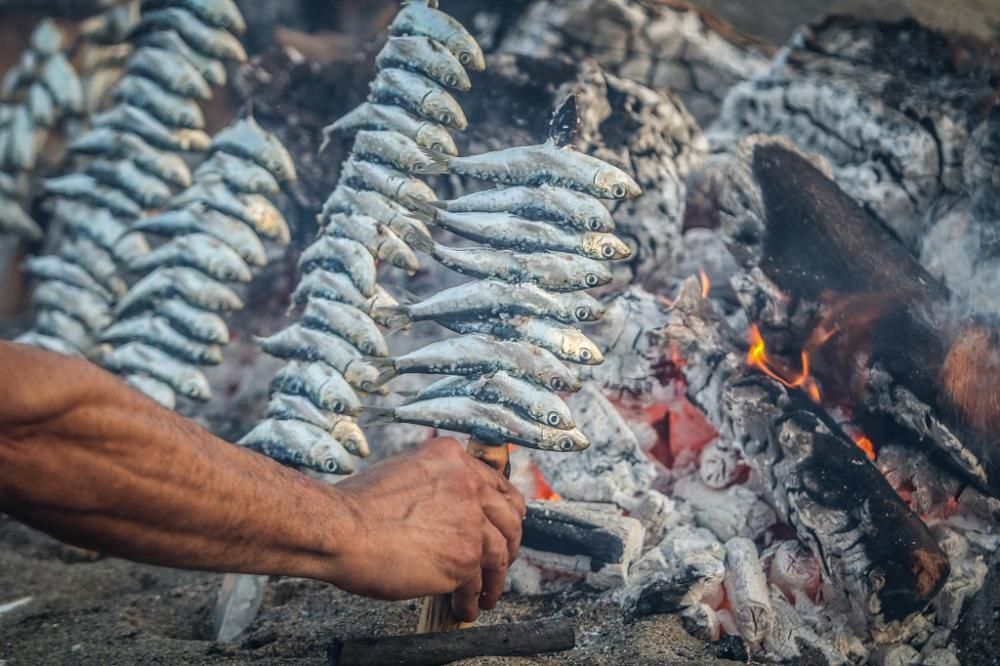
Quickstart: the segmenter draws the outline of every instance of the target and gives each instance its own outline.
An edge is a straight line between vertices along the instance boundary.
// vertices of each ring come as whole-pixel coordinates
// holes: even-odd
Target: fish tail
[[[414,227],[406,232],[404,240],[412,248],[430,256],[435,256],[436,244],[432,238],[421,229]]]
[[[397,368],[394,359],[382,357],[368,357],[364,360],[367,364],[375,368],[379,372],[375,383],[381,387],[397,375]]]
[[[440,175],[449,173],[452,157],[444,153],[427,148],[421,147],[421,151],[425,157],[429,160],[429,164],[423,164],[417,165],[414,169],[415,172],[422,175]]]
[[[386,328],[393,332],[400,330],[409,325],[412,320],[409,312],[406,306],[387,306],[375,308],[372,314],[372,318],[378,321],[383,321]]]
[[[393,408],[384,407],[380,407],[365,405],[363,408],[363,414],[359,419],[359,425],[369,426],[375,424],[387,424],[395,421],[395,412]]]
[[[433,224],[438,216],[440,211],[426,202],[410,197],[406,197],[404,203],[410,211],[413,218],[417,219],[426,224]]]

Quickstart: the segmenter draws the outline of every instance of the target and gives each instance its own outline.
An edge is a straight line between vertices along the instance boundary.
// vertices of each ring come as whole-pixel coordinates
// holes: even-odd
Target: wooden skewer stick
[[[463,623],[452,615],[451,594],[424,597],[420,618],[417,629],[417,634],[448,631],[469,627],[471,623]],[[510,458],[508,446],[496,446],[483,444],[471,439],[467,447],[467,452],[495,469],[508,479],[510,475]]]

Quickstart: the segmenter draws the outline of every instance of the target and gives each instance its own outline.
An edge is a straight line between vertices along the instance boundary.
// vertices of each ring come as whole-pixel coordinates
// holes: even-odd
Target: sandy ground
[[[78,553],[0,514],[0,605],[29,595],[32,602],[0,616],[0,666],[187,664],[278,666],[324,664],[326,647],[333,638],[410,633],[417,623],[418,605],[410,602],[387,603],[358,598],[321,583],[299,579],[275,579],[269,585],[257,622],[232,646],[211,641],[211,610],[222,576],[141,565],[111,558],[80,562]],[[461,663],[487,666],[520,665],[629,666],[731,665],[735,662],[714,658],[711,648],[688,635],[673,616],[656,616],[625,624],[617,606],[595,603],[593,596],[580,594],[570,597],[507,600],[480,621],[487,624],[552,617],[573,617],[577,627],[577,649],[560,654],[528,659],[477,659]]]

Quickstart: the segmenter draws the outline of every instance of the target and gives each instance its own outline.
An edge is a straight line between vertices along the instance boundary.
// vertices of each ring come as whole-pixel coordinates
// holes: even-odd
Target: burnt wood
[[[495,656],[525,656],[569,650],[575,647],[575,627],[570,621],[559,619],[546,619],[530,622],[476,627],[445,632],[334,641],[328,650],[329,665],[334,666],[433,666],[476,657]]]
[[[619,562],[623,559],[625,548],[622,536],[607,526],[590,520],[583,516],[574,513],[572,505],[563,506],[558,502],[544,502],[545,506],[530,504],[525,518],[522,524],[522,545],[537,550],[568,555],[582,555],[592,559],[592,569],[597,572],[603,564]]]
[[[925,525],[898,496],[880,472],[827,413],[798,390],[793,390],[747,366],[734,340],[739,338],[701,296],[697,280],[687,281],[674,305],[674,318],[667,327],[667,335],[686,362],[683,371],[688,382],[690,398],[704,410],[722,436],[738,443],[769,501],[822,562],[824,578],[835,583],[834,591],[846,595],[855,625],[879,627],[924,608],[935,597],[950,573],[949,561]]]
[[[948,458],[969,481],[992,496],[1000,496],[1000,348],[995,331],[981,323],[960,320],[951,308],[948,290],[932,277],[893,235],[803,156],[775,143],[761,143],[753,149],[752,174],[760,192],[763,208],[761,238],[754,240],[760,251],[750,253],[737,247],[745,240],[734,234],[728,238],[735,254],[748,269],[757,266],[790,297],[834,306],[856,299],[858,308],[873,308],[878,314],[865,326],[847,324],[851,336],[864,338],[861,346],[867,356],[862,373],[878,365],[893,379],[892,391],[902,388],[927,405],[964,450],[958,453],[949,445]],[[884,404],[874,404],[865,377],[829,377],[850,392],[856,409],[862,412],[880,411]],[[946,449],[940,440],[919,432],[910,439]],[[850,368],[855,358],[847,358],[833,367]]]

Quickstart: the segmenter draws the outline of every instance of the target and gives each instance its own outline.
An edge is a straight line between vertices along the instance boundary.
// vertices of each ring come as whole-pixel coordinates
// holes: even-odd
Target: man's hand
[[[341,545],[331,582],[351,592],[386,599],[406,599],[421,595],[453,592],[453,613],[462,621],[473,621],[482,609],[492,609],[499,599],[508,567],[518,557],[522,520],[527,510],[522,496],[501,474],[466,453],[454,439],[438,439],[429,443],[416,453],[389,459],[331,488],[353,514],[351,538]]]

